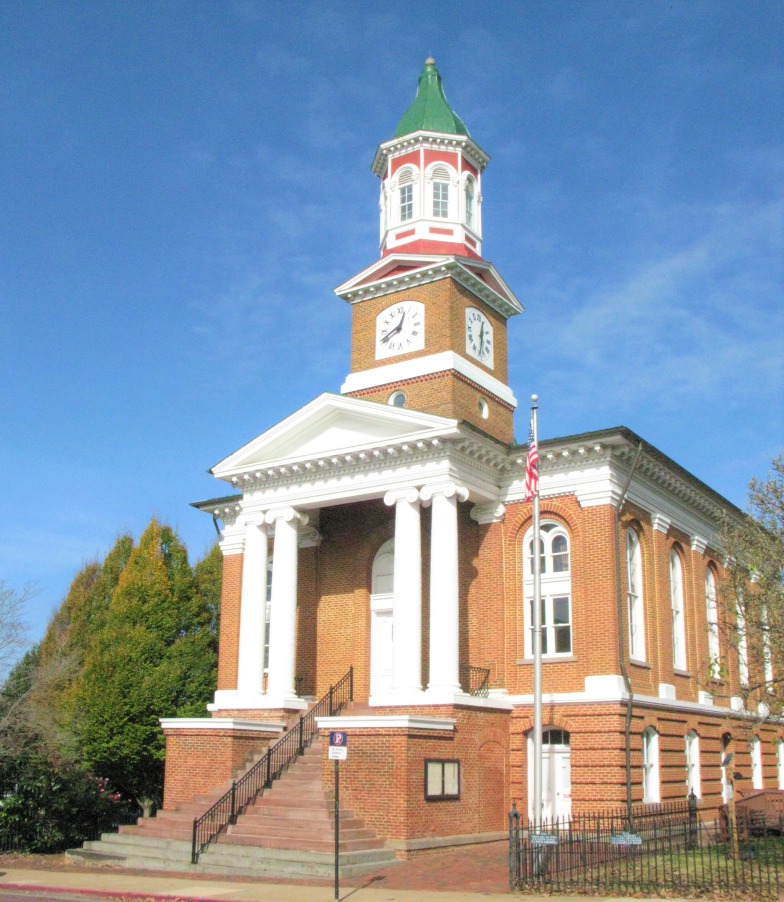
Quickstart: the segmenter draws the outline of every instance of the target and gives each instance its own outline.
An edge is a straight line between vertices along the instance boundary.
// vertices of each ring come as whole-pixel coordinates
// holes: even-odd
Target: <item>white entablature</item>
[[[451,480],[467,487],[473,503],[498,502],[509,461],[507,448],[452,419],[370,401],[325,393],[215,466],[211,473],[242,492],[234,506],[225,498],[197,505],[222,518],[228,512],[230,518],[286,506],[308,509],[384,496],[385,492],[408,486],[423,487]]]

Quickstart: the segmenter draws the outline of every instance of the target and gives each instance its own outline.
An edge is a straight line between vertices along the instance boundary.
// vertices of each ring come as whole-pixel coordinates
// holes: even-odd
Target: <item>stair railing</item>
[[[333,716],[341,711],[353,698],[353,665],[342,679],[336,684],[274,744],[270,746],[264,756],[245,773],[239,780],[233,781],[230,789],[200,817],[194,819],[193,826],[191,863],[195,864],[206,847],[231,825],[235,824],[238,818],[288,767],[295,758],[303,754],[318,732],[316,721],[318,717]]]

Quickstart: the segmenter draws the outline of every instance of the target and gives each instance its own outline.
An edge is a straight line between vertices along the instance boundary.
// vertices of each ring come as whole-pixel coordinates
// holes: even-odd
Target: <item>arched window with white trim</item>
[[[720,655],[716,581],[715,575],[712,565],[706,569],[705,585],[706,605],[706,614],[708,637],[709,670],[711,678],[718,678],[720,674]]]
[[[779,790],[784,790],[784,739],[780,738],[777,741],[777,778]]]
[[[660,802],[659,755],[658,733],[653,727],[649,727],[642,733],[642,769],[643,803],[655,803]]]
[[[642,568],[640,544],[638,533],[633,527],[628,527],[626,538],[627,595],[629,630],[629,653],[631,658],[642,662],[646,661],[645,632],[642,582]]]
[[[687,796],[693,793],[697,798],[701,798],[700,759],[699,756],[699,739],[698,734],[694,731],[689,731],[685,737],[686,779],[686,788]]]
[[[737,596],[736,603],[736,624],[739,677],[741,686],[748,687],[749,683],[749,672],[748,645],[743,595],[739,589]]]
[[[572,655],[572,640],[570,546],[569,535],[560,522],[546,521],[540,524],[541,596],[542,622],[542,655],[549,657]],[[524,611],[525,629],[524,644],[526,657],[533,657],[533,531],[529,529],[524,541]]]
[[[750,744],[752,783],[754,789],[763,789],[764,785],[762,765],[762,757],[761,742],[759,736],[754,736],[751,740]]]
[[[685,671],[687,666],[684,591],[683,572],[681,558],[675,547],[670,550],[670,586],[671,602],[673,667],[677,670]]]

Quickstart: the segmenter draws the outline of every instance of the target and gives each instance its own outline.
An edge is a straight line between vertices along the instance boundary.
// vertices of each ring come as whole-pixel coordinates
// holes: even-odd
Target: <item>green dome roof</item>
[[[418,82],[418,88],[415,100],[399,122],[394,137],[399,138],[421,130],[469,136],[466,126],[450,107],[444,93],[440,76],[436,68],[434,59],[429,57],[426,61]]]

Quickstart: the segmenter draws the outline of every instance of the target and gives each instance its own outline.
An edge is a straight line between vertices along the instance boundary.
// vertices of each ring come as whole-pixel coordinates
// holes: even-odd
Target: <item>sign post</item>
[[[334,783],[335,781],[334,798],[334,899],[339,901],[339,813],[340,809],[339,796],[339,761],[347,759],[346,733],[341,731],[331,731],[329,737],[329,758],[334,760],[335,768]]]

